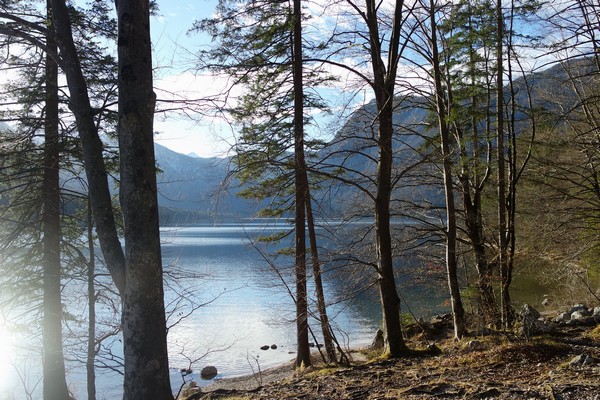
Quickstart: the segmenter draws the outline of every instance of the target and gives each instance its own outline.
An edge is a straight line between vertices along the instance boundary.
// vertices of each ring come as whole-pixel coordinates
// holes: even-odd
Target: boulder
[[[214,378],[218,373],[217,368],[213,366],[206,366],[201,370],[200,375],[202,379],[208,380]]]
[[[573,306],[572,306],[570,310],[566,312],[568,312],[571,316],[574,312],[581,311],[587,311],[588,307],[585,305],[581,304],[577,304]]]
[[[541,315],[535,308],[528,304],[524,304],[520,313],[521,317],[523,318],[527,318],[535,320],[537,320]]]
[[[429,323],[433,329],[440,329],[442,328],[451,327],[453,323],[453,319],[452,314],[448,313],[444,314],[442,314],[434,315],[431,319]]]
[[[264,345],[259,348],[264,351],[265,351],[269,349],[271,347],[268,345]]]
[[[598,359],[588,354],[584,353],[578,356],[577,356],[571,360],[569,364],[572,366],[587,366],[596,364],[600,363],[600,359]]]
[[[274,350],[278,348],[279,347],[275,344],[273,344],[269,347]]]
[[[481,342],[477,340],[472,340],[467,343],[467,348],[472,351],[479,351],[484,350],[485,347],[482,342]]]
[[[593,326],[600,322],[600,317],[588,316],[586,317],[581,317],[570,319],[571,320],[565,322],[565,325],[574,326]]]
[[[376,332],[376,334],[371,346],[372,351],[373,350],[380,350],[384,348],[384,338],[383,331],[379,328]]]
[[[570,320],[571,318],[571,314],[567,312],[562,312],[564,313],[560,313],[553,321],[556,323],[564,323]]]
[[[555,325],[540,318],[541,316],[539,312],[533,307],[527,304],[525,304],[519,314],[521,318],[522,325],[519,333],[524,336],[528,337],[535,334],[546,333],[550,333],[555,329]]]
[[[586,309],[582,309],[584,310],[578,310],[572,313],[570,317],[573,320],[584,319],[592,315],[593,314]]]

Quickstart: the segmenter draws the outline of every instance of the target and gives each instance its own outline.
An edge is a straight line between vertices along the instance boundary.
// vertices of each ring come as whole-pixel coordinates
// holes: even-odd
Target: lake
[[[166,306],[169,312],[169,353],[172,384],[175,392],[183,381],[179,369],[191,366],[194,372],[185,379],[195,379],[201,386],[211,382],[199,379],[198,373],[204,366],[215,365],[219,372],[217,379],[250,374],[259,368],[263,370],[294,359],[296,350],[295,339],[294,304],[278,276],[252,244],[258,236],[276,233],[291,228],[286,224],[248,222],[227,224],[177,227],[165,227],[161,229],[163,263],[166,275],[177,274],[184,276],[179,285],[167,277]],[[353,301],[330,305],[329,312],[338,340],[346,347],[362,347],[370,344],[379,325],[380,315],[377,296],[364,294]],[[41,390],[40,376],[39,349],[26,348],[21,344],[19,354],[12,356],[15,369],[4,368],[4,376],[0,382],[0,400],[26,398],[22,392],[22,379],[31,387],[38,385],[33,396]],[[112,399],[121,397],[121,376],[106,369],[98,369],[97,374],[98,399]],[[78,355],[66,348],[69,369],[68,382],[77,398],[85,398],[85,367],[74,360]],[[69,301],[68,311],[84,320],[86,315],[85,289],[70,282],[66,289],[77,300]],[[345,290],[342,278],[329,279],[325,274],[325,289],[328,299],[341,297]],[[415,312],[431,314],[434,310],[429,306],[426,310],[413,287],[414,296],[408,295],[408,300],[414,302]],[[275,262],[280,268],[293,267],[292,257],[280,256]],[[113,353],[118,357],[122,352],[120,340],[116,338],[109,342]],[[315,320],[310,325],[320,341],[319,326]],[[277,349],[261,350],[263,345],[276,345]],[[99,316],[111,313],[98,306]],[[287,281],[293,288],[293,281],[283,272]]]
[[[219,372],[217,379],[245,375],[290,361],[296,357],[294,305],[282,281],[254,245],[256,237],[287,231],[291,226],[283,223],[239,223],[161,228],[162,252],[166,286],[165,292],[169,331],[169,354],[173,391],[177,391],[182,383],[181,368],[191,367],[194,372],[185,379],[194,379],[202,386],[210,383],[199,378],[198,373],[204,366],[215,365]],[[7,331],[0,322],[0,360],[0,400],[41,399],[41,357],[38,330],[29,338],[20,333]],[[331,304],[328,310],[338,339],[347,348],[369,346],[380,323],[380,310],[376,293],[362,293],[352,300]],[[399,286],[403,312],[410,311],[419,317],[449,311],[446,305],[447,291],[443,279],[432,285],[431,276],[439,276],[440,265],[421,265],[418,260],[402,258],[396,261],[407,269],[418,267],[418,273],[409,278],[400,273]],[[67,309],[73,316],[66,333],[65,353],[68,360],[68,383],[77,398],[86,398],[85,368],[80,361],[85,344],[70,332],[86,332],[87,302],[84,282],[68,281],[63,292],[68,294]],[[556,301],[567,297],[554,280],[542,286],[534,278],[518,277],[513,288],[513,298],[517,303],[525,301],[539,308],[546,293]],[[97,368],[97,391],[99,400],[121,398],[121,376],[107,368]],[[349,293],[350,281],[342,269],[324,274],[325,293],[328,301],[336,301]],[[293,278],[289,273],[293,266],[293,258],[280,255],[275,262],[286,282],[293,288]],[[122,353],[119,336],[104,342],[117,359]],[[112,319],[112,311],[98,304],[98,318]],[[584,289],[577,288],[566,304],[583,298]],[[320,338],[318,323],[313,320],[311,324],[318,342]],[[600,278],[595,276],[591,287],[600,289]],[[264,351],[259,347],[275,344],[277,348]],[[426,274],[429,267],[439,273],[431,275]],[[170,276],[179,276],[178,285]],[[273,253],[274,248],[259,248]],[[2,310],[2,318],[11,311]],[[578,287],[571,281],[567,287]],[[107,366],[115,365],[105,358]],[[23,389],[24,385],[29,388],[29,395]],[[309,283],[309,294],[314,289]]]

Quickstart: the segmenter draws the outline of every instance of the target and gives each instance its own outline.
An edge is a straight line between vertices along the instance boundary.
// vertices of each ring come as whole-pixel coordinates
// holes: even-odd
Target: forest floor
[[[262,399],[357,399],[381,400],[386,399],[569,399],[577,400],[600,399],[600,325],[593,327],[560,327],[551,334],[529,338],[498,332],[489,332],[486,336],[468,337],[460,341],[453,341],[448,330],[434,338],[418,334],[407,341],[412,353],[404,358],[389,360],[379,358],[369,361],[354,361],[352,367],[312,367],[300,373],[292,371],[291,364],[252,376],[222,380],[205,388],[187,399],[226,399],[233,400]],[[589,363],[577,364],[573,360],[584,355],[591,356]],[[417,350],[435,342],[434,350]]]

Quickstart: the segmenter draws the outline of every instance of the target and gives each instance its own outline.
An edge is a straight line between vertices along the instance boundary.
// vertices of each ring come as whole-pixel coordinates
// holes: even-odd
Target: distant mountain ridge
[[[257,205],[236,195],[239,189],[235,179],[229,177],[231,158],[206,158],[181,154],[155,143],[155,156],[159,171],[157,175],[158,197],[162,220],[176,219],[168,222],[187,222],[191,223],[203,220],[247,218],[253,215]]]
[[[159,204],[164,211],[195,213],[195,217],[210,218],[251,218],[260,209],[259,205],[249,200],[240,198],[236,194],[239,190],[237,181],[227,176],[232,158],[205,158],[180,154],[155,144],[157,164],[161,171],[158,176]],[[373,178],[377,168],[376,123],[376,105],[373,100],[358,109],[347,119],[329,144],[312,158],[315,165],[333,171],[342,167],[348,171],[346,177],[375,192]],[[413,164],[419,163],[423,146],[437,135],[436,126],[426,107],[426,99],[418,97],[406,97],[398,102],[393,122],[397,129],[394,145],[395,172],[402,175],[402,169],[412,168]],[[526,77],[532,87],[530,92],[534,101],[534,107],[549,110],[557,106],[547,99],[563,97],[570,89],[561,83],[567,82],[567,75],[562,66],[557,65]],[[419,177],[414,179],[408,174],[399,183],[394,195],[394,199],[425,200],[432,205],[443,205],[443,193],[440,180],[431,180],[429,185],[423,185]],[[343,212],[349,208],[360,206],[370,213],[369,203],[360,198],[365,194],[353,186],[330,182],[334,194],[335,212]],[[524,78],[516,79],[513,86],[517,92],[517,103],[528,107],[527,91],[524,87]],[[330,188],[322,188],[320,192],[325,192]]]

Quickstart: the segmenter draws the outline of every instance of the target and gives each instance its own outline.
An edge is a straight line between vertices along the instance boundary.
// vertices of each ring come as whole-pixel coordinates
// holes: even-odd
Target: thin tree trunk
[[[96,400],[96,385],[95,368],[96,346],[95,338],[96,334],[96,318],[95,307],[96,303],[95,284],[95,254],[93,232],[93,219],[89,197],[88,198],[88,222],[88,233],[89,259],[87,271],[88,307],[88,333],[87,356],[86,363],[88,400]]]
[[[373,87],[376,99],[378,115],[378,164],[376,182],[376,192],[374,212],[375,218],[376,253],[378,276],[378,283],[382,313],[385,348],[390,357],[399,357],[405,354],[406,346],[403,338],[400,317],[400,301],[395,283],[390,222],[390,204],[392,188],[392,171],[393,149],[392,141],[393,131],[393,111],[394,91],[398,60],[400,53],[399,48],[403,1],[399,0],[395,2],[394,20],[389,44],[387,68],[382,58],[382,54],[377,16],[378,4],[375,0],[366,0],[366,20],[369,31],[371,64],[373,69]]]
[[[60,222],[59,156],[58,77],[58,70],[57,65],[51,57],[46,55],[45,126],[44,166],[43,179],[43,213],[42,217],[43,231],[43,377],[43,400],[65,400],[70,398],[67,386],[63,351],[62,336],[61,268],[60,251],[60,239],[61,235]],[[51,49],[55,49],[56,45],[51,35],[46,35],[46,45]],[[52,27],[51,5],[47,3],[48,15],[48,22]]]
[[[123,214],[126,255],[126,285],[123,303],[123,336],[125,365],[124,372],[124,400],[144,400],[151,399],[162,400],[173,399],[170,383],[167,350],[167,337],[159,227],[155,160],[153,137],[153,119],[155,103],[155,95],[153,91],[151,46],[149,26],[149,0],[119,0],[117,4],[118,40],[119,121],[118,125],[120,158],[120,200]]]
[[[509,327],[511,323],[511,308],[510,295],[508,290],[510,284],[509,280],[507,256],[508,247],[507,226],[506,193],[506,184],[504,130],[504,109],[503,76],[504,72],[503,61],[504,20],[501,0],[497,0],[496,5],[496,21],[497,25],[496,50],[497,77],[496,84],[496,111],[497,143],[497,169],[498,179],[497,183],[498,203],[498,242],[499,246],[498,253],[498,262],[500,271],[501,289],[501,308],[502,322],[505,328]]]
[[[464,310],[460,293],[457,270],[456,242],[457,242],[456,214],[454,200],[454,191],[452,175],[452,163],[450,151],[450,137],[447,119],[447,110],[444,102],[439,53],[437,43],[437,36],[434,1],[430,0],[430,15],[432,62],[435,87],[435,95],[441,144],[441,152],[443,160],[443,176],[445,195],[447,219],[446,226],[446,262],[447,276],[454,322],[454,334],[456,339],[462,338],[465,333],[465,321]]]
[[[112,205],[112,198],[109,190],[108,177],[103,156],[103,145],[98,133],[94,120],[94,112],[89,99],[87,84],[83,74],[76,48],[74,44],[69,14],[64,0],[50,0],[62,62],[61,66],[65,72],[70,98],[69,106],[75,117],[83,152],[85,170],[91,199],[96,229],[102,252],[113,281],[122,297],[125,287],[125,258],[117,232]]]
[[[465,197],[463,202],[465,209],[467,234],[471,243],[474,253],[476,268],[478,275],[478,300],[479,314],[483,317],[486,322],[495,326],[499,324],[499,319],[497,307],[493,289],[493,265],[488,262],[483,239],[481,216],[480,209],[480,193],[478,192],[472,204],[469,197]]]
[[[297,348],[296,367],[306,367],[311,365],[310,350],[308,343],[308,321],[306,255],[306,237],[305,226],[306,220],[305,209],[305,201],[308,191],[304,153],[304,120],[303,99],[302,42],[301,5],[300,0],[293,0],[293,32],[292,39],[293,55],[292,59],[293,65],[294,99],[294,134],[295,168],[295,255],[296,281],[296,312],[297,334]]]
[[[315,284],[315,288],[317,297],[317,304],[325,348],[328,360],[331,364],[337,362],[337,358],[333,338],[333,333],[329,321],[321,273],[321,266],[319,258],[319,254],[317,244],[315,227],[309,188],[307,179],[306,185],[307,187],[307,195],[305,200],[308,231]]]

